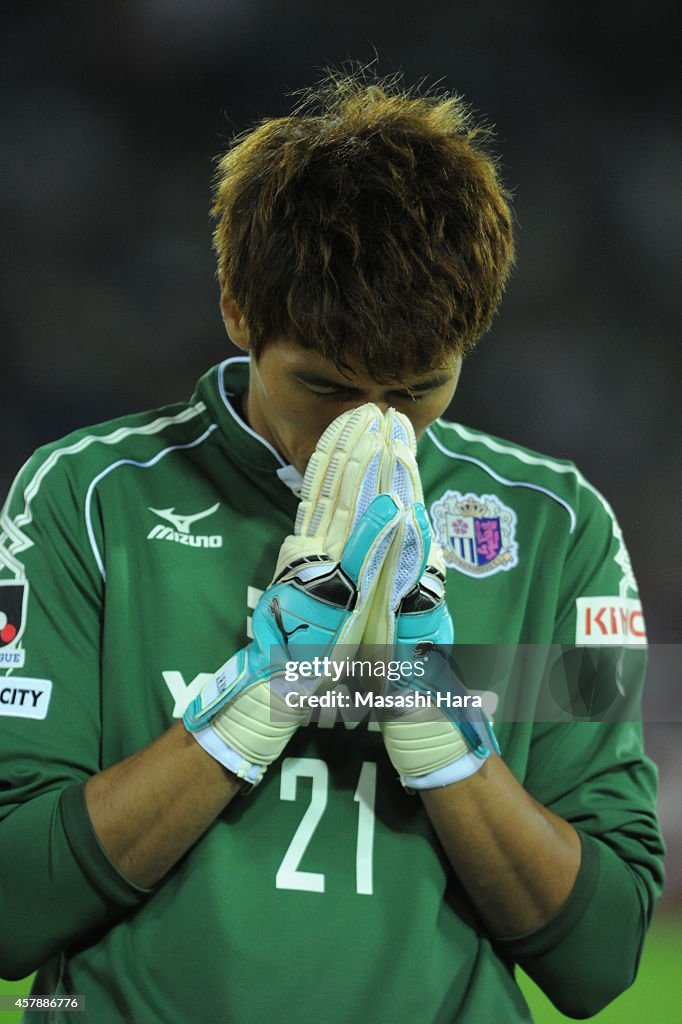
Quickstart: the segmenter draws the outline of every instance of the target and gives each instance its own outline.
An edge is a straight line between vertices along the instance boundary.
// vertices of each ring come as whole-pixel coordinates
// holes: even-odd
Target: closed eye
[[[343,387],[314,387],[304,382],[303,382],[311,394],[321,397],[338,396],[343,396],[354,397],[357,393],[355,389]]]
[[[428,395],[431,389],[428,391],[419,393],[407,391],[397,391],[392,393],[399,401],[406,401],[417,402],[419,401]]]
[[[333,396],[351,399],[357,396],[358,392],[357,389],[341,386],[337,387],[329,386],[325,387],[317,386],[313,386],[304,381],[302,381],[311,394],[320,397],[328,397]],[[396,400],[402,402],[406,401],[415,402],[419,401],[427,395],[432,389],[428,391],[419,393],[404,390],[389,392],[390,396]]]

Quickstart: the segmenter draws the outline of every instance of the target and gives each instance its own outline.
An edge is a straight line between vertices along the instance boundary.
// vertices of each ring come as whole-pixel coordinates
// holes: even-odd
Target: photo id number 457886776
[[[32,994],[25,996],[18,997],[14,995],[0,995],[0,1011],[22,1010],[27,1011],[42,1011],[52,1009],[64,1009],[81,1011],[85,1009],[85,997],[81,995],[61,996]]]

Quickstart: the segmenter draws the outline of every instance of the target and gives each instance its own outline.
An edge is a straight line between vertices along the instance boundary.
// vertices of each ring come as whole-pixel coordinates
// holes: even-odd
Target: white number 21
[[[328,798],[328,768],[324,761],[312,758],[288,758],[283,761],[281,772],[280,798],[289,801],[296,801],[297,783],[298,778],[312,778],[312,788],[310,801],[282,860],[276,875],[276,888],[301,891],[325,892],[325,877],[324,873],[299,870],[299,865],[326,809]],[[369,895],[373,894],[373,857],[376,786],[376,764],[372,762],[363,762],[353,800],[358,803],[358,824],[356,848],[356,893]]]

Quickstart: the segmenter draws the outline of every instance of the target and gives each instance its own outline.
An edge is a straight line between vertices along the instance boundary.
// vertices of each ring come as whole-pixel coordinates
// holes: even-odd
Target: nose
[[[366,404],[374,404],[379,408],[382,414],[386,413],[388,409],[392,407],[393,403],[385,397],[379,395],[375,396],[365,395],[345,404],[345,409],[357,408]]]
[[[334,417],[351,409],[355,409],[367,404],[371,404],[377,407],[384,416],[389,409],[397,407],[388,387],[384,387],[364,388],[356,394],[347,398],[343,403],[335,405],[334,412]]]

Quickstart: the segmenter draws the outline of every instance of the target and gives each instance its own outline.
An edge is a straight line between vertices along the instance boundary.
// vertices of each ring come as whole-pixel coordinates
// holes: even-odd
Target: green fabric
[[[656,773],[642,751],[641,730],[635,722],[559,722],[537,713],[547,698],[547,646],[575,642],[577,600],[586,596],[636,599],[619,531],[605,503],[570,466],[455,425],[436,424],[421,441],[418,454],[427,508],[434,520],[449,490],[484,501],[491,495],[515,517],[516,556],[496,572],[447,570],[447,596],[460,649],[507,644],[510,662],[497,650],[484,686],[497,698],[496,729],[505,761],[533,797],[575,825],[584,836],[584,863],[570,902],[535,937],[493,943],[447,863],[419,800],[404,793],[384,752],[378,724],[370,715],[359,724],[332,710],[297,735],[255,792],[232,803],[151,894],[135,888],[109,863],[86,820],[81,787],[88,776],[127,757],[166,731],[208,676],[248,640],[250,611],[270,581],[281,541],[292,528],[298,499],[276,475],[282,460],[238,421],[226,393],[245,390],[248,368],[239,359],[205,374],[191,403],[103,424],[40,450],[23,470],[7,502],[0,541],[0,583],[28,585],[24,633],[7,648],[26,660],[22,668],[0,668],[0,974],[39,968],[34,991],[85,994],[90,1018],[106,1024],[134,1018],[151,1024],[369,1021],[378,1024],[521,1022],[531,1018],[512,972],[519,962],[557,1003],[579,998],[581,1009],[595,1008],[630,982],[661,878],[661,842],[655,817]],[[47,717],[38,720],[7,713],[23,678],[53,683]],[[572,699],[593,704],[613,683],[614,665],[605,657],[596,667]],[[633,650],[617,670],[635,695],[641,686],[645,659]],[[183,516],[207,513],[184,533],[171,525],[167,514]]]
[[[53,790],[38,795],[15,810],[3,820],[0,830],[0,906],[0,957],[4,977],[15,979],[24,977],[50,956],[56,948],[73,944],[81,940],[104,920],[112,920],[137,903],[141,894],[132,887],[91,884],[83,873],[66,834],[59,809],[60,790]]]

